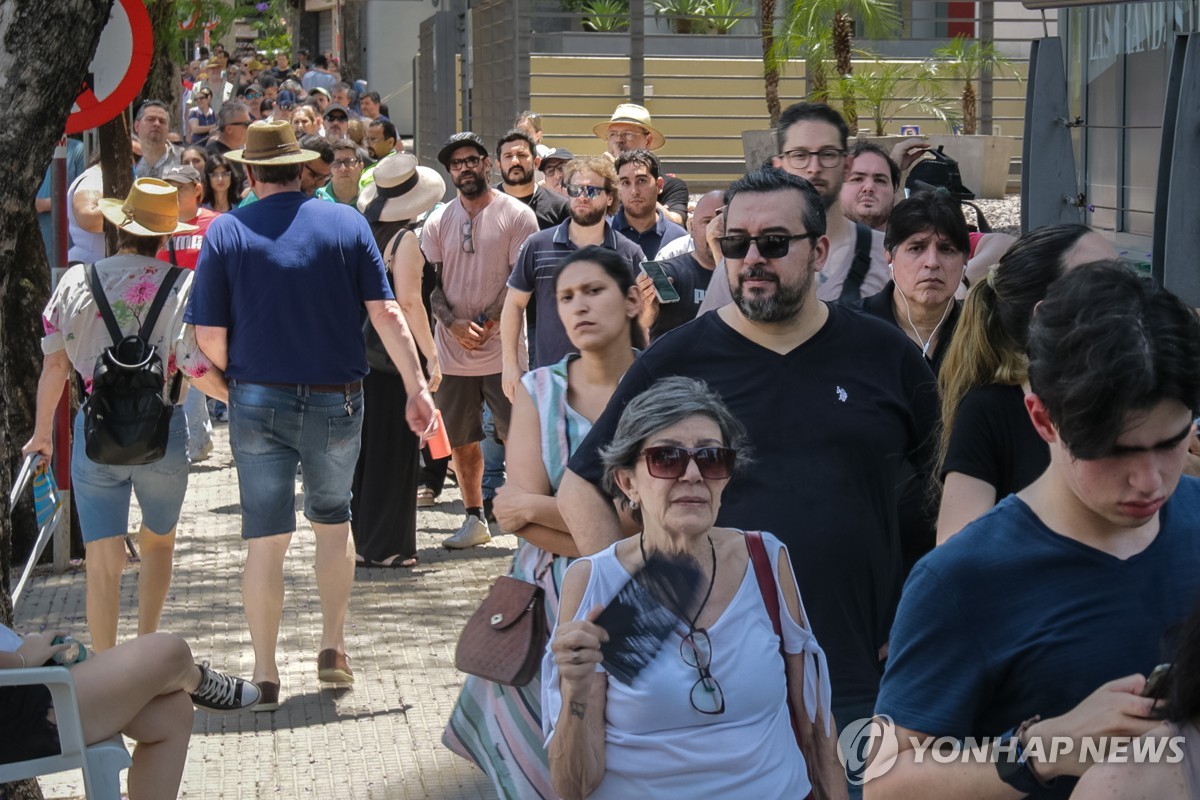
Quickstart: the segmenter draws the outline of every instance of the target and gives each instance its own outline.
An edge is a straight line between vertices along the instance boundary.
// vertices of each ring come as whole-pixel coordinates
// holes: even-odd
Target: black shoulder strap
[[[85,268],[89,284],[98,309],[113,341],[114,345],[119,343],[124,337],[119,325],[116,320],[103,289],[94,263],[90,263]]]
[[[138,335],[142,340],[148,343],[159,315],[178,276],[182,271],[181,267],[173,266],[161,283],[148,313],[139,330]]]
[[[838,303],[857,303],[861,298],[861,287],[870,268],[872,240],[873,236],[871,228],[863,223],[856,222],[856,238],[855,253],[850,270],[842,286],[842,290]]]

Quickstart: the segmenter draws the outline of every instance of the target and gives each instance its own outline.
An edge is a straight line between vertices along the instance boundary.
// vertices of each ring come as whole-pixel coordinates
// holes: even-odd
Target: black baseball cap
[[[482,156],[486,157],[490,155],[481,138],[475,133],[467,131],[453,134],[441,148],[437,156],[440,163],[448,169],[451,155],[458,149],[465,146],[474,146]]]

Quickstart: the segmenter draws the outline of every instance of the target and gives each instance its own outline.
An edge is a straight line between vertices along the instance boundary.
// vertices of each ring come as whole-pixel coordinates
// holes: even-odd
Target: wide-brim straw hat
[[[197,226],[179,222],[178,190],[175,186],[155,178],[136,179],[126,199],[103,198],[98,201],[99,208],[104,217],[120,229],[135,236],[158,237],[170,234],[196,232]]]
[[[437,171],[418,165],[416,157],[409,153],[396,153],[387,156],[378,163],[372,172],[373,181],[361,190],[357,202],[357,207],[370,222],[391,222],[415,219],[432,208],[444,197],[446,189],[443,178]]]
[[[597,124],[593,129],[594,133],[598,138],[607,140],[608,128],[615,123],[621,123],[639,126],[649,131],[651,138],[649,150],[658,150],[666,144],[666,138],[658,129],[653,126],[651,116],[648,110],[639,104],[619,104],[608,122]]]
[[[254,165],[282,165],[304,163],[320,157],[319,152],[302,149],[299,145],[290,122],[282,120],[252,122],[248,127],[245,148],[226,152],[225,158],[232,161]]]

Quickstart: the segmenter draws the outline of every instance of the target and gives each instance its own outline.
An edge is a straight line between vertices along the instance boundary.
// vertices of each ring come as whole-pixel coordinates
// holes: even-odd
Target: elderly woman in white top
[[[809,629],[785,547],[769,532],[762,535],[781,612],[782,649],[743,532],[713,527],[724,490],[746,438],[741,425],[703,383],[687,378],[664,378],[626,406],[613,440],[604,452],[606,485],[643,526],[643,532],[573,564],[565,576],[558,624],[543,667],[549,759],[555,788],[565,798],[693,797],[806,798],[846,797],[846,781],[836,756],[836,732],[831,721],[829,677],[825,657]],[[701,575],[694,600],[671,611],[665,642],[629,683],[617,678],[602,664],[611,636],[595,620],[646,563],[665,556],[686,558]]]

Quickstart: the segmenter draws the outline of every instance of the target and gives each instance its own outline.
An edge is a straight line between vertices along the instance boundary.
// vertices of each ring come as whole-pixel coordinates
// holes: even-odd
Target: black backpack
[[[150,464],[162,459],[166,453],[172,413],[180,392],[182,375],[177,372],[171,386],[169,402],[163,400],[162,394],[165,381],[165,368],[157,347],[149,343],[156,321],[182,268],[174,267],[167,273],[137,334],[126,336],[122,333],[104,293],[94,263],[86,267],[89,283],[99,311],[113,340],[113,345],[105,349],[97,359],[93,374],[92,391],[81,410],[84,415],[84,435],[87,457],[95,463],[126,466]]]

